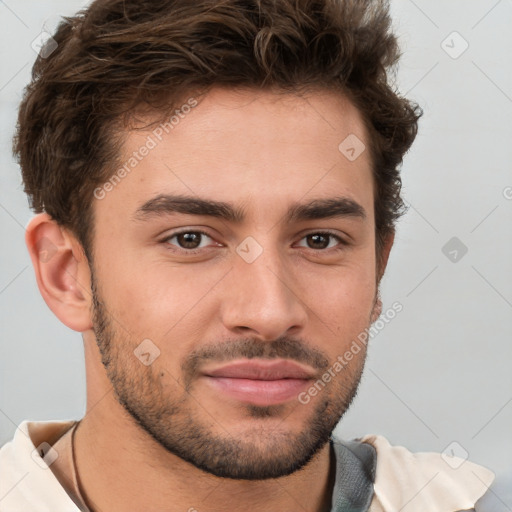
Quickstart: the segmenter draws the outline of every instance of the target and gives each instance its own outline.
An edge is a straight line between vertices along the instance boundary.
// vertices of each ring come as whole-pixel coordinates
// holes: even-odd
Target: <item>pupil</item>
[[[197,233],[183,233],[179,235],[178,236],[178,240],[181,246],[192,249],[197,247],[200,243],[200,237],[201,235]]]
[[[323,235],[309,235],[310,242],[311,241],[313,241],[313,244],[317,244],[314,248],[325,248],[329,245],[328,237]]]

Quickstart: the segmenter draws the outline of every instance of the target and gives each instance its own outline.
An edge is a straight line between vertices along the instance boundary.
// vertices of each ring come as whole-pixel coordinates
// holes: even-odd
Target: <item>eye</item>
[[[330,249],[337,246],[344,246],[348,244],[339,236],[329,232],[317,232],[315,233],[311,233],[302,238],[300,242],[305,241],[306,246],[300,243],[299,242],[299,246],[306,247],[311,249],[322,250]]]
[[[171,235],[162,241],[168,244],[177,246],[179,249],[190,252],[196,249],[200,249],[208,246],[213,240],[208,234],[202,231],[184,231]]]

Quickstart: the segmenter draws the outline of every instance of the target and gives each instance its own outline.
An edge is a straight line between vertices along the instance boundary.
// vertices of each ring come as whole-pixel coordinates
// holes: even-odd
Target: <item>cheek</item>
[[[322,279],[317,276],[317,285],[312,293],[313,288],[309,287],[310,291],[306,293],[305,301],[311,309],[311,319],[320,325],[325,336],[336,344],[336,350],[340,351],[368,327],[376,293],[375,274],[370,266],[362,266],[353,268],[338,268]],[[319,342],[324,337],[320,336]]]
[[[113,314],[121,332],[121,326],[131,333],[135,339],[151,339],[158,345],[163,346],[168,340],[179,336],[181,346],[186,346],[187,339],[182,339],[184,332],[190,333],[196,332],[201,325],[205,325],[211,312],[208,308],[208,294],[221,280],[223,273],[221,268],[201,272],[193,265],[177,267],[167,262],[148,262],[144,264],[134,261],[128,261],[126,257],[116,258],[116,265],[105,266],[111,269],[110,273],[102,272],[101,291],[109,312]]]

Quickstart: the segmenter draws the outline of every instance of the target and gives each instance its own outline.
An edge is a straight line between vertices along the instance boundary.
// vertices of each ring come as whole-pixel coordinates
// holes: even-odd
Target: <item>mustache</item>
[[[262,341],[256,338],[250,338],[229,340],[216,344],[204,346],[189,354],[181,366],[187,387],[199,373],[199,368],[207,362],[221,362],[246,358],[276,359],[281,358],[294,360],[298,362],[307,364],[322,373],[329,367],[329,361],[323,353],[300,340],[292,337],[281,337],[272,341]]]

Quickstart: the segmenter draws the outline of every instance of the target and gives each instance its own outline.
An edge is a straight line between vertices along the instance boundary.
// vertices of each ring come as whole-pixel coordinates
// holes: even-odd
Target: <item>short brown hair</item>
[[[27,86],[20,109],[13,149],[21,166],[25,190],[35,212],[45,211],[60,224],[70,229],[80,241],[87,255],[92,243],[93,224],[92,205],[94,188],[108,179],[116,165],[121,142],[121,129],[136,109],[150,107],[165,117],[176,107],[179,100],[194,93],[205,93],[214,86],[274,89],[285,92],[322,88],[334,89],[347,96],[361,112],[369,135],[375,186],[376,247],[380,248],[405,208],[400,196],[401,180],[398,167],[416,135],[421,109],[397,93],[388,76],[400,57],[397,40],[391,29],[388,1],[379,0],[96,0],[85,10],[61,23],[53,37],[58,46],[49,56],[40,55],[34,65],[31,83]]]

